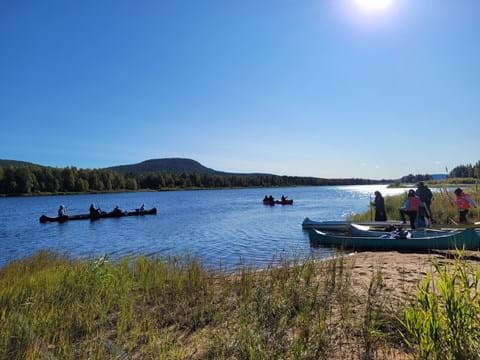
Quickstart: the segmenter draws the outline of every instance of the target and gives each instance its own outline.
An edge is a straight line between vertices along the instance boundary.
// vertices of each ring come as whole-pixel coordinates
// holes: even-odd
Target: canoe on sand
[[[327,247],[333,247],[364,250],[397,250],[404,251],[423,250],[423,251],[432,249],[441,250],[457,249],[476,250],[480,249],[480,237],[479,233],[472,229],[454,231],[440,235],[433,235],[421,237],[397,238],[392,236],[372,237],[352,237],[347,235],[333,234],[328,234],[317,229],[309,229],[308,231],[310,242],[315,245],[319,245]]]

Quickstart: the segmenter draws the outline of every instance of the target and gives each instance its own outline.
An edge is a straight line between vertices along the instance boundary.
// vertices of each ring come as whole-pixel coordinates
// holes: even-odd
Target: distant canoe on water
[[[89,214],[82,214],[69,216],[57,217],[50,217],[43,215],[39,218],[40,223],[57,222],[62,223],[67,221],[84,220],[95,220],[107,218],[117,218],[129,216],[157,215],[157,208],[153,208],[149,210],[142,210],[144,211],[139,210],[127,212],[115,212],[103,213],[93,216]]]
[[[363,237],[333,234],[329,234],[310,227],[308,231],[310,242],[320,246],[362,250],[378,250],[423,251],[432,249],[439,250],[451,250],[455,249],[476,250],[480,249],[480,234],[473,229],[469,229],[434,235],[429,234],[424,236],[407,238],[381,237],[377,237],[367,236]]]
[[[269,200],[263,200],[263,204],[272,206],[276,204],[279,205],[293,205],[293,199],[288,199],[286,200],[282,200],[284,201],[278,200],[271,201]]]

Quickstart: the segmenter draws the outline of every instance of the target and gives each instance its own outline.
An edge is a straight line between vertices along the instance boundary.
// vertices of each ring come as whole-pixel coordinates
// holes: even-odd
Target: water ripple
[[[11,260],[27,256],[41,249],[49,249],[79,257],[92,257],[107,254],[113,258],[130,257],[140,254],[152,257],[189,256],[197,257],[208,266],[230,268],[243,264],[262,266],[271,264],[273,259],[313,256],[318,257],[329,257],[332,253],[329,249],[311,248],[306,233],[301,230],[301,223],[306,216],[320,220],[339,220],[353,212],[365,211],[368,205],[370,193],[377,189],[385,193],[398,193],[404,190],[390,190],[377,186],[357,186],[353,187],[318,187],[200,191],[131,193],[117,194],[15,198],[0,198],[0,266]],[[102,220],[93,222],[85,221],[69,222],[62,224],[38,224],[40,214],[54,214],[60,204],[65,204],[71,213],[85,213],[90,203],[96,203],[107,211],[117,205],[124,209],[133,209],[142,203],[158,209],[158,216],[134,217]],[[266,193],[279,197],[284,193],[295,199],[294,206],[264,206],[260,201]]]

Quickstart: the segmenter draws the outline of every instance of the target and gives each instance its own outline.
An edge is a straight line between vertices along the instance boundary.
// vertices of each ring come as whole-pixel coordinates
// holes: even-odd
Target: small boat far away
[[[263,204],[265,205],[274,206],[275,204],[280,205],[293,205],[293,199],[287,199],[285,200],[263,200]]]
[[[67,221],[80,220],[96,220],[106,218],[118,218],[128,216],[157,215],[157,208],[153,208],[149,210],[138,210],[127,212],[105,212],[92,216],[89,214],[83,214],[68,216],[54,217],[50,217],[43,215],[39,218],[40,223],[57,222],[62,223]]]

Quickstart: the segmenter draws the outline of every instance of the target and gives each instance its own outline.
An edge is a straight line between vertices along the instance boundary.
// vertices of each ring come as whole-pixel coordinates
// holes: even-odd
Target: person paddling
[[[90,217],[95,217],[99,215],[100,215],[100,209],[96,208],[94,204],[91,204],[89,210]]]
[[[455,203],[458,209],[459,213],[459,221],[461,224],[465,224],[468,222],[467,219],[467,215],[471,207],[475,208],[478,206],[477,205],[470,195],[466,194],[462,189],[458,188],[454,191],[454,192],[456,196]]]
[[[115,207],[112,212],[112,215],[116,216],[120,216],[123,215],[123,211],[120,209],[118,205],[116,206]]]
[[[385,204],[384,199],[380,192],[379,191],[375,191],[375,198],[371,205],[375,207],[375,221],[379,221],[384,222],[382,221],[387,221],[387,217],[385,208]]]
[[[409,190],[408,194],[407,199],[404,205],[400,210],[400,214],[403,224],[407,223],[406,222],[405,216],[406,214],[409,218],[410,224],[412,229],[415,229],[415,221],[417,216],[420,203],[420,199],[416,196],[415,192],[412,188],[412,190]]]
[[[67,216],[66,207],[64,205],[60,205],[59,209],[58,210],[58,217],[63,217]]]

